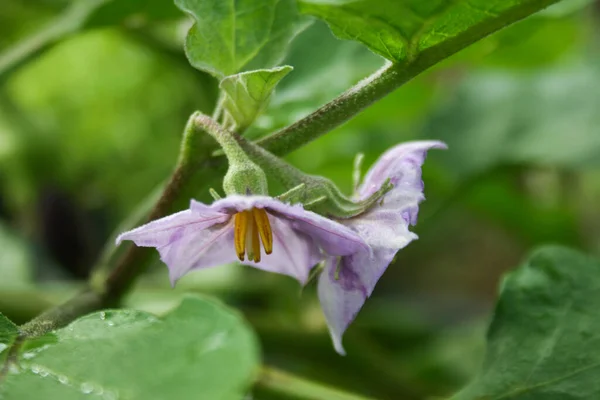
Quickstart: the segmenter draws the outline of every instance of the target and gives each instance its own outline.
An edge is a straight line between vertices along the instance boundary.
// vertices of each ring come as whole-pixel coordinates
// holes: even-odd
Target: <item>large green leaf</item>
[[[268,105],[272,93],[275,87],[281,79],[287,75],[293,68],[289,66],[284,66],[271,69],[266,69],[250,71],[228,76],[221,81],[220,86],[225,95],[224,109],[235,122],[235,129],[238,133],[244,131]]]
[[[131,310],[102,311],[79,319],[64,328],[21,344],[18,350],[18,363],[13,363],[7,368],[0,389],[0,398],[7,400],[85,399],[94,398],[142,399],[241,399],[256,372],[258,360],[257,341],[248,327],[237,314],[214,302],[195,297],[186,297],[180,306],[162,318],[143,312]],[[10,326],[3,331],[14,336]]]
[[[490,71],[473,73],[463,82],[447,104],[436,112],[425,128],[426,136],[446,141],[452,150],[451,154],[436,155],[445,162],[449,170],[460,176],[477,175],[502,163],[548,165],[572,168],[600,166],[600,136],[597,132],[600,116],[597,111],[600,104],[600,85],[597,78],[599,67],[589,63],[521,73],[501,71]]]
[[[597,399],[600,392],[600,334],[600,316],[598,312],[600,308],[600,262],[574,251],[558,247],[548,247],[535,252],[525,264],[507,276],[503,282],[494,317],[488,332],[486,357],[481,371],[471,384],[454,396],[453,400],[509,399],[520,400],[590,400]]]
[[[394,62],[401,62],[415,59],[425,52],[437,52],[439,47],[458,48],[463,47],[481,38],[483,32],[490,32],[489,27],[494,26],[496,30],[559,0],[375,0],[300,0],[301,11],[324,19],[339,38],[360,41],[373,51]]]
[[[306,27],[307,21],[299,17],[294,0],[175,0],[175,4],[183,11],[191,15],[195,21],[187,36],[185,48],[188,58],[193,66],[221,78],[228,75],[232,75],[240,71],[274,67],[281,61],[290,42],[296,34]]]

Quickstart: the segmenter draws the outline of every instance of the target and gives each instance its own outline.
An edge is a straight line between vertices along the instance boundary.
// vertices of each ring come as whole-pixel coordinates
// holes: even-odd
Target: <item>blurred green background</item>
[[[518,265],[532,247],[555,242],[600,255],[600,4],[588,1],[569,0],[489,37],[424,74],[335,131],[288,156],[289,161],[308,172],[326,175],[350,192],[352,160],[357,152],[364,152],[367,167],[387,148],[402,141],[429,138],[448,142],[449,151],[432,151],[423,169],[427,201],[422,204],[417,232],[420,239],[402,250],[345,336],[348,357],[339,357],[332,349],[313,285],[302,290],[291,279],[232,266],[189,274],[173,291],[168,284],[166,268],[158,262],[127,300],[127,305],[159,313],[169,309],[186,290],[212,293],[242,311],[260,334],[265,361],[290,371],[383,400],[447,395],[462,386],[476,371],[482,358],[484,333],[502,273]],[[36,57],[0,79],[0,312],[21,323],[77,290],[105,248],[112,248],[111,236],[118,225],[168,177],[177,156],[181,132],[189,114],[195,110],[211,111],[217,96],[217,82],[188,65],[181,43],[189,23],[170,3],[152,1],[131,9],[105,8],[94,14],[77,32],[42,49]],[[286,62],[296,69],[281,82],[269,108],[248,134],[256,138],[306,115],[382,65],[383,61],[356,43],[336,40],[324,24],[316,22],[295,40]],[[53,24],[70,9],[67,0],[4,0],[0,14],[0,53]]]

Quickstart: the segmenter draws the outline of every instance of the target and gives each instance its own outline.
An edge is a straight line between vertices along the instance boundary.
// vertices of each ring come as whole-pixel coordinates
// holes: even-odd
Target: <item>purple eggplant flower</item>
[[[368,251],[368,247],[360,236],[346,226],[306,210],[300,205],[289,205],[270,197],[232,195],[208,205],[192,200],[189,209],[154,221],[120,235],[117,239],[117,245],[123,240],[132,240],[139,246],[158,248],[162,260],[168,267],[172,284],[189,271],[230,263],[239,260],[244,264],[268,271],[288,275],[305,284],[311,268],[324,258],[324,254],[332,256],[344,256],[360,251]]]
[[[345,354],[341,341],[342,335],[372,292],[377,282],[398,251],[417,238],[415,234],[409,231],[409,225],[417,224],[418,204],[424,199],[423,191],[424,187],[421,177],[421,167],[425,159],[427,151],[432,148],[446,149],[446,144],[436,141],[416,141],[395,146],[382,155],[369,171],[354,196],[359,200],[367,198],[376,191],[389,179],[394,186],[375,206],[359,216],[339,221],[360,235],[371,248],[342,256],[326,256],[325,265],[318,282],[318,293],[336,351],[341,354]]]

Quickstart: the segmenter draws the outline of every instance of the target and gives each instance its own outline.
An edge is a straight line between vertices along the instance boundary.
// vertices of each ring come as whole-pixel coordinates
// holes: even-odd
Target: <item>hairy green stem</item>
[[[366,108],[403,85],[434,65],[496,31],[522,19],[560,0],[538,0],[522,4],[517,4],[502,14],[473,26],[457,35],[419,53],[414,54],[408,59],[399,63],[389,63],[374,74],[360,82],[340,96],[299,121],[257,142],[261,146],[272,153],[279,155],[291,152],[310,142],[341,125]]]
[[[288,398],[307,400],[373,400],[369,398],[341,391],[316,382],[310,381],[284,372],[268,366],[263,366],[260,373],[256,386],[257,390],[262,390],[276,394],[284,395]]]
[[[387,65],[369,77],[360,82],[337,98],[323,106],[308,116],[281,130],[257,142],[261,146],[270,152],[279,155],[291,152],[330,131],[350,119],[375,102],[393,91],[407,81],[416,74],[406,70],[405,65],[401,65],[388,63]]]
[[[62,327],[78,317],[97,310],[103,306],[104,302],[103,296],[95,291],[90,289],[86,289],[75,296],[59,307],[53,308],[48,310],[29,322],[21,326],[21,335],[25,337],[33,337],[42,335],[49,331]]]

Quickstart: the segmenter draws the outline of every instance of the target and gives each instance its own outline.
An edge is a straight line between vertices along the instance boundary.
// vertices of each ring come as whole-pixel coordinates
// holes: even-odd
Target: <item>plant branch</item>
[[[290,398],[308,400],[373,400],[369,398],[341,391],[316,382],[310,381],[267,366],[262,366],[256,385],[257,389],[277,394],[282,394]]]
[[[147,218],[147,222],[155,220],[168,214],[176,200],[181,197],[184,187],[189,184],[192,176],[200,170],[210,169],[210,154],[215,145],[206,141],[208,137],[195,120],[200,113],[196,112],[189,118],[185,128],[178,162],[176,167],[157,202]],[[116,305],[133,284],[137,278],[147,270],[149,263],[144,260],[149,256],[147,250],[130,244],[128,249],[118,261],[115,267],[106,279],[102,289],[107,304]]]
[[[459,34],[421,52],[404,61],[397,63],[389,63],[377,72],[362,81],[338,97],[304,118],[256,142],[273,154],[282,155],[293,151],[341,125],[371,105],[422,73],[434,65],[487,36],[544,8],[560,0],[538,0],[515,5],[501,14],[473,26]]]
[[[104,300],[102,295],[90,289],[86,289],[66,302],[57,307],[48,310],[29,322],[21,326],[21,336],[26,337],[33,337],[40,336],[50,331],[61,327],[69,323],[80,316],[84,315],[99,309],[103,306]]]

